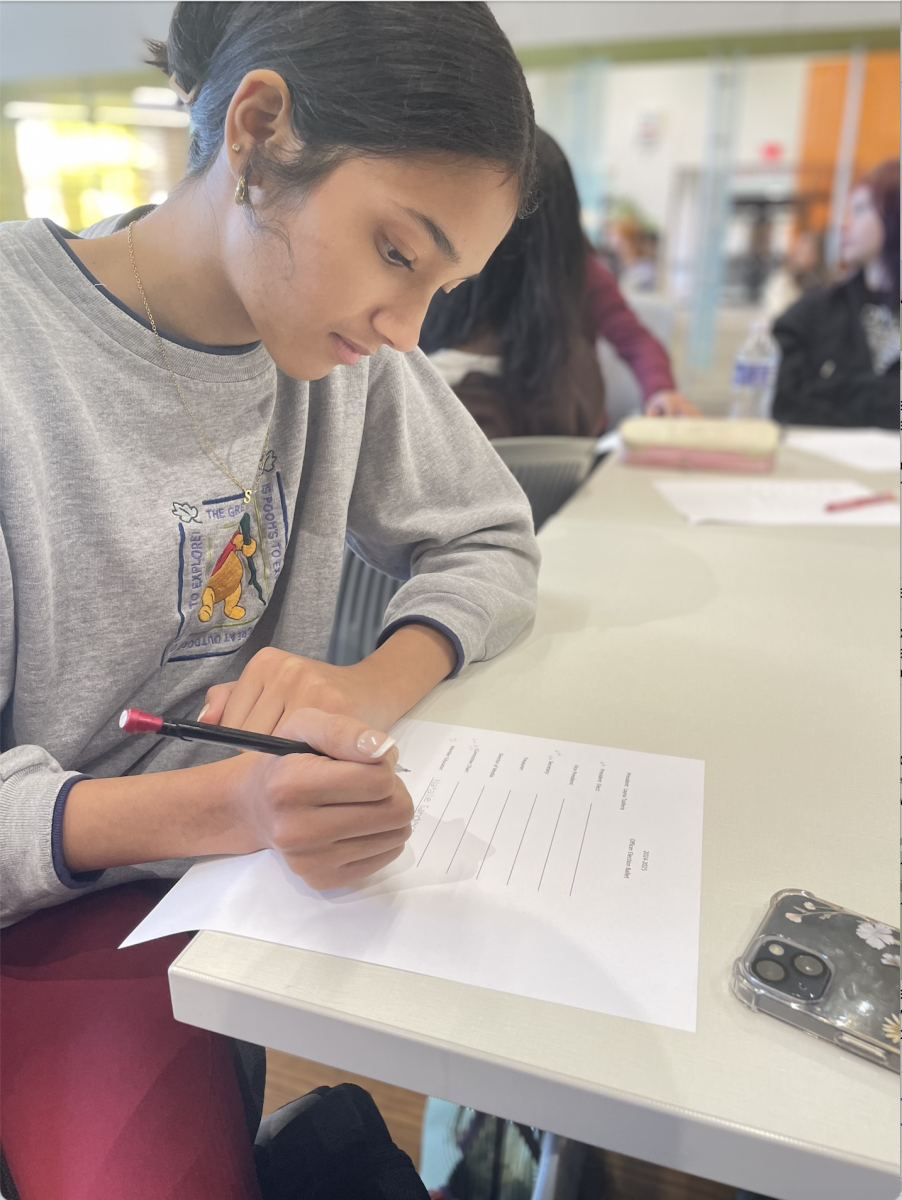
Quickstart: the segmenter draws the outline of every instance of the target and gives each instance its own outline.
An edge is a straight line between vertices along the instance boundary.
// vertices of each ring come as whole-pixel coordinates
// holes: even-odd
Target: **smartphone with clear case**
[[[780,1019],[852,1053],[898,1073],[900,1066],[900,930],[850,911],[801,890],[787,889],[774,894],[769,909],[743,955],[733,964],[732,989],[737,998],[752,1009]]]

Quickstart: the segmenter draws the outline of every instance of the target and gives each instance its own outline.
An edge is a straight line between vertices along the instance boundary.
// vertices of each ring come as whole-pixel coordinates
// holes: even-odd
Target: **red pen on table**
[[[119,727],[128,733],[148,733],[187,740],[203,741],[236,748],[282,756],[290,754],[311,754],[324,757],[331,757],[307,743],[187,720],[169,720],[149,714],[137,709],[125,709],[119,718]],[[395,739],[390,738],[380,747],[379,759],[396,744]],[[396,766],[395,772],[410,773],[408,768]]]
[[[893,493],[881,493],[828,504],[824,507],[826,512],[841,512],[881,503],[898,502],[898,497]]]

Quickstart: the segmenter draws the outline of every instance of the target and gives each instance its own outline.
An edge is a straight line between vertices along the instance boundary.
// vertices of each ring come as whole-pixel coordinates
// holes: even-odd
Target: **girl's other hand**
[[[315,709],[358,719],[374,725],[382,724],[377,705],[371,703],[353,668],[335,666],[269,647],[260,651],[251,659],[237,681],[214,686],[206,693],[206,704],[199,718],[204,723],[287,737],[281,722],[298,709]]]
[[[198,719],[210,724],[287,737],[285,721],[299,709],[314,709],[355,718],[376,729],[387,729],[454,669],[458,654],[443,634],[420,623],[399,628],[382,646],[357,665],[338,667],[269,647],[260,651],[251,659],[237,681],[215,686],[207,691],[205,706]]]

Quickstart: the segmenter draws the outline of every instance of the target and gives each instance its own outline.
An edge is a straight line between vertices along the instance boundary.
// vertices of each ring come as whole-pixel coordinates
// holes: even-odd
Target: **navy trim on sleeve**
[[[454,678],[459,674],[464,664],[465,657],[461,641],[453,631],[441,622],[429,617],[413,615],[403,617],[398,619],[382,630],[377,641],[378,649],[391,635],[404,626],[415,624],[421,624],[434,629],[446,636],[454,647],[457,657],[457,663],[454,669],[446,678]]]
[[[59,880],[64,886],[73,889],[86,887],[96,882],[104,873],[103,869],[75,874],[70,873],[64,859],[62,838],[65,807],[70,793],[75,784],[93,777],[86,775],[79,775],[66,780],[59,792],[54,805],[51,830],[51,843],[53,866]]]

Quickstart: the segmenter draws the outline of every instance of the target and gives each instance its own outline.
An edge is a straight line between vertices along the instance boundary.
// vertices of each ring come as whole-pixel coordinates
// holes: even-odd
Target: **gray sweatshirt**
[[[528,502],[479,429],[419,351],[403,355],[388,349],[310,384],[285,377],[262,345],[223,350],[167,339],[168,355],[197,421],[243,487],[251,487],[262,462],[262,480],[249,505],[212,459],[181,402],[148,325],[103,289],[81,265],[49,222],[36,220],[0,226],[2,309],[0,404],[0,802],[2,813],[3,924],[97,888],[152,874],[175,878],[191,865],[183,860],[71,876],[62,857],[62,817],[68,791],[79,779],[171,770],[222,757],[222,752],[183,742],[122,734],[118,714],[129,706],[175,718],[196,717],[209,686],[237,678],[252,655],[266,645],[322,660],[327,650],[346,539],[373,566],[406,581],[388,607],[383,638],[411,619],[442,628],[458,648],[458,667],[495,655],[508,645],[534,613],[538,555]]]

